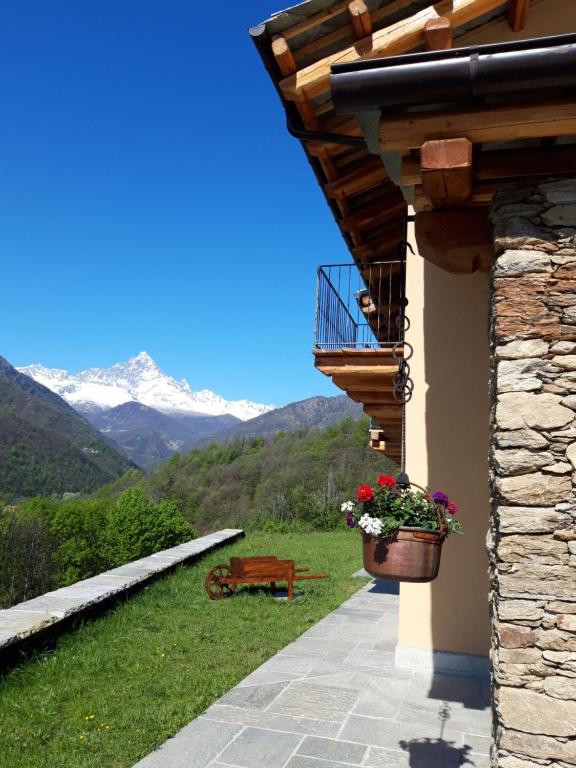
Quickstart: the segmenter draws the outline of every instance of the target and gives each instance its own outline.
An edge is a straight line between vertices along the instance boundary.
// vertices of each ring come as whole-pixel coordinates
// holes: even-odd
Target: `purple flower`
[[[433,499],[435,502],[440,504],[444,506],[448,506],[449,498],[445,493],[441,492],[435,492],[433,495]]]
[[[346,519],[348,527],[352,528],[356,526],[356,522],[352,514],[350,513],[349,512]]]

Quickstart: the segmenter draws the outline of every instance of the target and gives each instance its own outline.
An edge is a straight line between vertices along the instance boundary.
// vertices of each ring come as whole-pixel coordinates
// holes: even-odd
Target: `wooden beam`
[[[310,99],[330,91],[330,68],[332,64],[357,61],[361,59],[400,54],[413,50],[424,43],[424,33],[426,22],[444,16],[450,19],[454,28],[470,22],[486,13],[502,6],[502,0],[442,0],[420,11],[409,18],[405,18],[377,31],[355,44],[322,59],[302,69],[281,81],[279,85],[286,99],[296,101],[303,92]]]
[[[383,200],[365,207],[347,217],[342,218],[339,223],[340,228],[344,231],[349,232],[360,230],[367,230],[397,218],[401,218],[406,212],[406,202],[395,195],[393,200]]]
[[[424,30],[425,46],[427,51],[451,49],[453,42],[453,32],[452,23],[450,19],[446,17],[439,17],[436,19],[431,19],[426,22]]]
[[[478,270],[487,271],[493,259],[494,253],[492,230],[488,218],[487,208],[468,209],[445,211],[432,211],[417,213],[415,219],[415,233],[419,253],[425,259],[439,267],[454,274],[468,274]]]
[[[297,66],[295,60],[288,43],[284,37],[280,36],[273,40],[272,45],[272,51],[283,77],[287,77],[297,71]]]
[[[398,229],[380,238],[377,238],[366,243],[352,248],[352,252],[356,260],[360,262],[365,262],[377,259],[381,259],[385,254],[397,248],[404,240],[404,234],[403,227],[398,227]]]
[[[507,18],[509,25],[514,32],[520,32],[525,26],[527,21],[529,4],[529,0],[509,0]]]
[[[421,154],[421,164],[422,184],[424,193],[436,208],[449,207],[460,207],[467,203],[472,193],[472,144],[467,138],[428,141],[422,145]]]
[[[343,26],[302,46],[294,53],[298,64],[311,58],[316,58],[318,53],[330,47],[344,47],[349,43],[350,33],[350,28],[348,24]],[[379,9],[371,12],[371,19],[373,26],[381,21],[399,14],[404,10],[408,10],[415,0],[394,0]],[[350,0],[346,0],[347,1],[342,4],[345,8]],[[379,26],[387,26],[385,23]]]
[[[334,180],[324,185],[324,192],[328,197],[337,198],[354,195],[387,180],[387,174],[384,166],[380,158],[373,156],[368,156],[365,162],[358,168],[354,171]]]
[[[457,110],[441,110],[431,113],[405,113],[387,116],[382,120],[380,130],[380,144],[384,151],[407,151],[420,147],[426,141],[432,139],[465,137],[474,143],[515,140],[528,138],[569,135],[576,134],[576,102],[573,98],[539,103],[516,104],[487,107],[476,107]]]
[[[576,143],[550,147],[525,147],[514,149],[479,151],[475,153],[473,160],[473,182],[492,180],[510,181],[559,176],[576,176]],[[421,185],[422,181],[420,163],[411,156],[402,161],[401,184],[409,186]]]
[[[348,12],[351,24],[355,35],[358,40],[362,39],[372,33],[372,23],[369,10],[363,0],[351,0],[348,5]]]

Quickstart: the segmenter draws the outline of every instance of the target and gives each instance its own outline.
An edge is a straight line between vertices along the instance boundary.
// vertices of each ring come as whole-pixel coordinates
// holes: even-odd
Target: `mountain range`
[[[228,413],[241,420],[246,420],[275,409],[273,405],[256,403],[246,400],[228,401],[209,390],[192,391],[185,378],[179,381],[165,374],[147,352],[142,352],[126,361],[117,363],[108,368],[92,368],[72,374],[62,369],[53,369],[37,364],[19,368],[20,372],[31,377],[61,396],[71,405],[82,412],[104,411],[129,402],[137,402],[164,413],[220,416]]]
[[[145,351],[138,355],[108,368],[93,368],[74,374],[36,364],[19,369],[20,373],[30,377],[63,398],[108,439],[118,446],[139,467],[149,469],[167,459],[176,452],[182,454],[213,441],[219,443],[235,438],[269,437],[279,431],[293,431],[303,427],[322,427],[335,422],[348,415],[359,418],[362,408],[344,396],[332,397],[315,397],[278,408],[246,400],[227,401],[209,390],[193,392],[185,380],[178,381],[163,373],[155,362]]]
[[[115,480],[134,464],[58,395],[12,367],[4,358],[0,356],[0,493],[9,497],[72,492],[88,492]]]

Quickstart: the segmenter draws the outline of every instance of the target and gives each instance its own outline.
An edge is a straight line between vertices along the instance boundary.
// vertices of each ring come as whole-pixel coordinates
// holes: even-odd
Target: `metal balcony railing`
[[[326,265],[318,268],[314,344],[316,349],[363,348],[376,348],[395,345],[402,340],[403,330],[402,314],[404,303],[404,275],[403,262],[399,261],[377,262],[363,266],[355,264]]]

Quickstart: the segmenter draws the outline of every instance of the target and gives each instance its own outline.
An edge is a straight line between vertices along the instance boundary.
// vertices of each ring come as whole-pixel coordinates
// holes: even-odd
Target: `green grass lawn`
[[[0,683],[0,768],[129,768],[275,653],[355,592],[364,582],[350,577],[362,564],[359,538],[344,531],[332,533],[296,534],[254,534],[162,579],[101,617],[58,639],[57,647],[14,669]],[[234,555],[271,554],[296,560],[296,564],[332,574],[330,579],[299,583],[300,596],[292,604],[274,600],[265,592],[240,587],[235,597],[215,603],[208,600],[202,584],[209,567]]]

